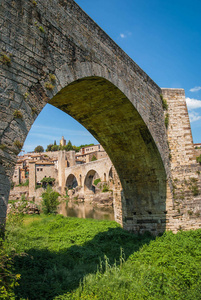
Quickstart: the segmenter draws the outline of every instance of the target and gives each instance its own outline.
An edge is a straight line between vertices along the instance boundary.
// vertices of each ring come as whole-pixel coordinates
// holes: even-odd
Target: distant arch
[[[100,178],[98,174],[95,170],[92,170],[88,171],[88,172],[85,177],[84,185],[84,189],[85,191],[90,190],[94,192],[95,194],[95,189],[94,180],[98,178]]]
[[[78,182],[75,176],[76,175],[70,174],[67,178],[66,182],[66,186],[68,189],[72,189],[78,186]]]

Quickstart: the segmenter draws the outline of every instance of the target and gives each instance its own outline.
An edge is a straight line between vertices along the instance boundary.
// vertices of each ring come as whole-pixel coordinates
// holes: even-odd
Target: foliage
[[[140,236],[134,235],[124,230],[114,221],[103,221],[88,219],[66,218],[60,215],[38,216],[30,216],[26,215],[24,221],[24,227],[17,227],[15,231],[10,233],[10,240],[18,252],[25,252],[28,254],[23,257],[16,257],[15,264],[16,273],[20,272],[21,276],[20,285],[15,290],[16,299],[52,299],[58,295],[61,295],[78,287],[85,275],[96,272],[101,260],[105,269],[104,256],[106,254],[112,264],[116,261],[119,265],[120,248],[124,247],[125,259],[145,243],[147,243],[153,238],[150,236]]]
[[[35,146],[34,152],[39,153],[44,152],[44,148],[40,145],[39,144],[36,148]]]
[[[29,179],[28,179],[23,183],[18,184],[20,185],[16,185],[16,187],[21,186],[29,186]]]
[[[56,79],[55,75],[50,73],[49,76],[50,81],[55,82],[56,80]]]
[[[34,107],[31,108],[32,112],[32,116],[33,115],[37,113],[37,109]]]
[[[42,185],[46,187],[47,185],[51,185],[55,182],[55,178],[48,177],[44,177],[41,181]]]
[[[11,58],[5,54],[1,53],[0,61],[1,63],[6,65],[9,66],[10,66],[11,62]]]
[[[47,144],[46,152],[47,152],[51,151],[51,147],[52,149],[53,144],[49,144],[48,146]]]
[[[21,112],[22,111],[16,110],[13,112],[14,119],[15,118],[23,119],[23,116]]]
[[[14,272],[13,261],[15,256],[15,252],[13,250],[10,254],[6,247],[4,242],[1,238],[0,241],[0,298],[6,300],[14,300],[15,298],[14,291],[14,287],[18,285],[18,281],[20,278],[20,274],[14,274]]]
[[[97,159],[95,155],[94,154],[91,160],[92,161],[96,161]]]
[[[94,180],[94,185],[98,186],[97,185],[98,183],[102,181],[100,180],[102,179],[98,178]]]
[[[23,146],[23,142],[22,144],[19,140],[15,140],[13,144],[15,145],[13,146],[15,146],[20,150],[21,150]]]
[[[70,140],[69,140],[67,144],[68,145],[63,146],[60,146],[60,149],[63,150],[69,151],[74,150],[72,144]]]
[[[42,207],[44,214],[55,213],[57,212],[57,208],[60,202],[58,201],[58,197],[61,195],[58,192],[54,191],[53,190],[49,184],[47,187],[46,193],[45,191],[42,195]]]
[[[168,128],[169,122],[169,114],[167,112],[165,115],[165,127]]]
[[[51,151],[58,151],[59,149],[59,145],[54,145],[51,147]]]
[[[151,241],[149,245],[144,245],[139,251],[132,254],[126,262],[119,266],[115,264],[112,266],[108,264],[107,270],[103,273],[100,267],[96,274],[91,274],[85,277],[82,285],[75,291],[56,298],[57,299],[117,299],[134,299],[167,300],[171,299],[180,300],[195,300],[200,299],[201,285],[201,267],[200,263],[201,253],[201,246],[200,242],[201,230],[184,232],[180,231],[176,235],[171,232],[165,233],[162,237],[158,238],[154,241]]]
[[[109,188],[107,184],[103,184],[103,187],[102,192],[108,192],[109,190]]]
[[[162,102],[163,110],[168,110],[168,107],[167,100],[163,98],[163,96],[161,93],[160,97]]]
[[[54,86],[51,84],[53,83],[47,82],[46,81],[44,85],[46,89],[50,90],[50,91],[54,89]]]
[[[41,26],[38,27],[41,32],[44,33],[45,33],[45,31],[43,27]],[[49,87],[48,89],[50,89]],[[47,88],[47,87],[46,86],[46,88]],[[52,89],[53,89],[53,88],[52,87]]]
[[[201,164],[201,153],[200,156],[196,157],[196,161]]]
[[[1,150],[5,150],[6,146],[5,144],[0,144],[0,148]]]

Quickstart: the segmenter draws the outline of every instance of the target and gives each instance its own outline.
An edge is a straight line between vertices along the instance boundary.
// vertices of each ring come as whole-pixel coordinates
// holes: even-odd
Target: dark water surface
[[[60,215],[61,214],[65,216],[71,217],[86,218],[90,218],[104,220],[114,220],[114,212],[113,207],[100,207],[94,206],[91,204],[83,202],[79,203],[75,202],[70,202],[69,200],[68,204],[64,203],[60,204],[58,211]]]

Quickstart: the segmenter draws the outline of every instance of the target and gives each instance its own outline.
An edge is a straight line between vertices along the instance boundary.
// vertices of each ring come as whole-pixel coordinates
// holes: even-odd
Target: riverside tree
[[[55,213],[56,215],[57,211],[57,208],[60,203],[58,200],[58,198],[60,195],[58,192],[54,191],[53,190],[50,185],[48,185],[46,190],[47,191],[42,194],[42,209],[44,213],[44,214]]]

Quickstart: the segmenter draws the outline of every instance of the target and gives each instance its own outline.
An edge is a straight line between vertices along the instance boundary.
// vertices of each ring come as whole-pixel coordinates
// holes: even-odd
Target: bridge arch
[[[5,220],[10,184],[17,156],[34,121],[47,102],[67,113],[83,125],[104,147],[116,169],[121,181],[124,194],[123,198],[122,221],[126,228],[137,230],[155,229],[163,230],[165,222],[166,198],[166,179],[170,177],[168,147],[162,106],[160,97],[161,89],[78,7],[74,1],[59,1],[53,13],[63,17],[55,19],[47,3],[41,0],[37,0],[37,6],[33,8],[31,1],[21,0],[21,5],[24,9],[24,17],[21,16],[21,10],[14,16],[3,23],[2,29],[6,34],[1,36],[5,55],[13,54],[9,65],[2,63],[1,116],[1,131],[0,152],[2,163],[0,167],[1,213],[0,217],[2,222]],[[13,0],[8,0],[9,5],[4,7],[5,15],[9,15]],[[36,22],[44,26],[44,32],[39,31]],[[16,34],[20,27],[21,35]],[[152,218],[147,211],[152,212]],[[16,36],[13,40],[9,36]]]
[[[66,182],[66,186],[69,190],[70,189],[74,188],[78,186],[78,181],[75,175],[74,174],[70,174],[67,178]]]
[[[98,175],[97,171],[92,169],[93,170],[89,170],[86,175],[84,181],[84,189],[85,191],[89,190],[94,192],[95,194],[95,185],[93,184],[94,180],[100,178],[99,173]]]

